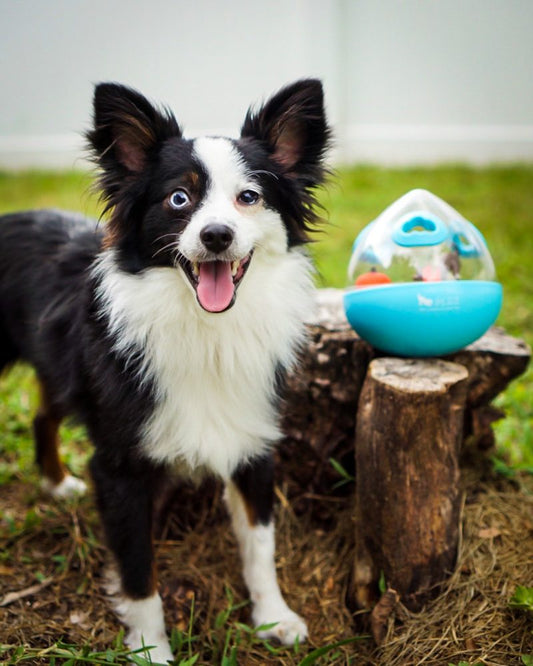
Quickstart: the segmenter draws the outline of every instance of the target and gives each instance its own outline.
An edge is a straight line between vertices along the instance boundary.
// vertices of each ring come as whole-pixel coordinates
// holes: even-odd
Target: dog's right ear
[[[143,95],[128,87],[114,83],[101,83],[96,86],[94,94],[94,105],[93,128],[86,135],[95,160],[104,171],[103,184],[105,188],[113,183],[113,174],[117,179],[142,172],[163,141],[171,137],[181,137],[181,131],[171,111],[156,109]]]

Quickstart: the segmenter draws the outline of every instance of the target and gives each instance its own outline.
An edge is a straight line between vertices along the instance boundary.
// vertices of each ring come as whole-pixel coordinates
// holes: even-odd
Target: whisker
[[[152,241],[152,244],[154,244],[168,237],[173,237],[177,239],[178,239],[178,234],[174,232],[175,233],[169,233],[159,236]]]
[[[177,250],[178,239],[160,248],[154,253],[152,254],[152,258],[155,258],[159,253],[164,251],[175,246]]]
[[[262,174],[270,176],[276,180],[279,180],[279,176],[276,174],[270,171],[266,170],[255,170],[251,172],[251,176]]]
[[[177,247],[176,247],[174,255],[174,262],[176,266],[179,266],[183,268],[186,268],[188,263],[190,263],[188,259],[181,253]]]

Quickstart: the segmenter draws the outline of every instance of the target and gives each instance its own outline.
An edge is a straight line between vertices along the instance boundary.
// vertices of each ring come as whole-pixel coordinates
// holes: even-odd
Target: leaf
[[[361,640],[369,638],[369,637],[365,635],[363,636],[356,636],[323,646],[314,650],[305,657],[297,666],[309,666],[314,665],[318,658],[339,647]]]
[[[512,608],[533,612],[533,587],[529,587],[518,585],[514,593],[509,602],[509,606]]]
[[[217,614],[214,625],[216,629],[220,629],[227,621],[229,617],[230,613],[230,610],[226,609],[224,609]]]
[[[277,626],[278,622],[275,622],[271,623],[267,623],[260,625],[254,629],[254,633],[261,632],[269,631],[272,629]]]
[[[341,464],[333,458],[329,458],[329,462],[338,474],[346,481],[353,481],[356,479],[347,472]]]
[[[183,660],[179,662],[179,666],[193,666],[197,661],[199,657],[199,654],[196,654],[191,657],[185,660]]]
[[[521,659],[524,665],[527,666],[533,666],[533,654],[525,655],[521,655]]]
[[[130,653],[129,655],[128,653],[128,661],[131,661],[139,666],[146,666],[152,662],[134,653]]]
[[[378,588],[381,594],[383,594],[386,592],[387,586],[384,572],[385,571],[381,570],[378,583]]]
[[[494,472],[506,478],[511,478],[515,477],[516,473],[514,469],[501,459],[494,456],[491,459],[493,466]]]

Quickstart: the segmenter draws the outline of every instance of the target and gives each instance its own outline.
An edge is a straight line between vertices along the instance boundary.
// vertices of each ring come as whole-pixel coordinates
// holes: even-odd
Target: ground
[[[353,617],[345,604],[353,543],[350,488],[318,498],[300,498],[311,510],[298,517],[292,511],[288,487],[282,476],[277,486],[278,506],[277,518],[278,568],[281,584],[290,604],[309,620],[310,644],[294,649],[265,645],[246,626],[250,611],[240,573],[237,550],[221,500],[221,488],[214,484],[184,491],[173,501],[171,514],[162,524],[158,546],[158,565],[167,621],[181,663],[212,664],[266,664],[294,666],[305,663],[404,666],[423,664],[430,666],[465,663],[504,666],[523,664],[521,656],[533,653],[533,634],[527,612],[508,605],[516,586],[530,584],[533,567],[533,485],[529,476],[504,479],[481,462],[463,468],[465,495],[462,538],[457,568],[439,596],[417,615],[399,606],[389,621],[387,640],[379,650],[368,636],[366,614]],[[3,663],[48,663],[62,649],[79,655],[82,645],[90,646],[90,663],[98,663],[94,654],[116,645],[119,626],[106,600],[104,571],[107,559],[91,495],[75,502],[57,503],[26,481],[13,480],[2,487],[0,594],[0,645],[27,646],[17,659],[14,648],[0,650]],[[313,658],[313,650],[331,645],[325,656]],[[117,659],[124,653],[117,649],[107,653]],[[41,659],[40,649],[56,646]],[[322,505],[319,514],[312,510],[317,501]],[[344,639],[354,639],[343,646],[333,646]],[[195,663],[185,661],[197,655]]]

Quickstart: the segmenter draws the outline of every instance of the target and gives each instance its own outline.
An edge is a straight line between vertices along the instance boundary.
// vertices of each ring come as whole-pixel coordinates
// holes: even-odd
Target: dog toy
[[[391,354],[405,356],[431,356],[448,354],[469,344],[484,334],[497,318],[502,304],[502,287],[496,280],[494,265],[485,240],[479,230],[443,200],[426,190],[415,189],[398,199],[362,230],[355,240],[349,266],[350,287],[344,294],[344,305],[348,320],[357,333],[377,348]]]

